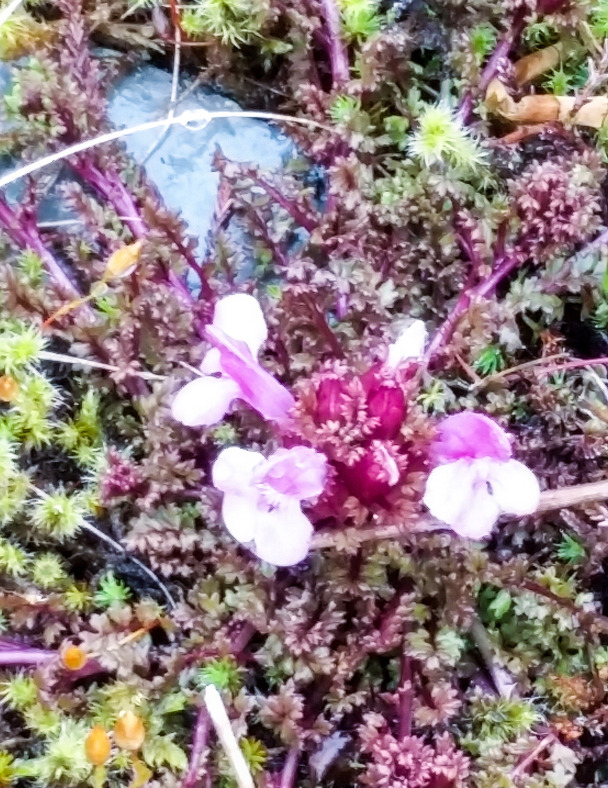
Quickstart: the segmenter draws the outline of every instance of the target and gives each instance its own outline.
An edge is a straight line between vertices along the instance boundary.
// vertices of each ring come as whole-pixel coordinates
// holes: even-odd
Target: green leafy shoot
[[[585,546],[577,540],[568,534],[564,532],[561,542],[557,545],[556,554],[559,560],[569,564],[581,563],[586,558],[587,552]]]
[[[473,363],[473,368],[483,376],[488,376],[496,373],[502,370],[506,367],[506,361],[501,347],[497,345],[490,345],[484,349]]]
[[[128,586],[122,581],[116,578],[113,572],[109,572],[100,580],[98,588],[94,596],[94,601],[97,606],[104,608],[120,607],[130,600],[132,593]]]

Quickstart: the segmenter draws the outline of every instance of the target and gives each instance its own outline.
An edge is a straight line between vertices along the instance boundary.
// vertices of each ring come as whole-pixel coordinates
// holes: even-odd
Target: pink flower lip
[[[510,440],[506,432],[495,422],[485,415],[466,411],[445,417],[440,424],[438,430],[438,438],[432,448],[432,455],[436,463],[444,463],[466,458],[472,459],[487,458],[503,461],[509,460],[512,455]]]
[[[285,421],[295,401],[290,392],[262,367],[257,360],[258,353],[268,334],[263,314],[259,304],[252,296],[237,293],[221,299],[216,305],[213,323],[206,328],[207,336],[214,346],[206,355],[201,366],[201,376],[181,388],[172,403],[172,413],[174,418],[187,426],[210,426],[222,420],[236,400],[243,400],[268,421]]]
[[[312,524],[301,509],[301,502],[316,497],[323,491],[327,472],[327,460],[323,455],[308,447],[297,446],[289,449],[279,449],[267,459],[261,453],[236,447],[225,448],[215,461],[212,472],[214,486],[223,493],[222,514],[226,528],[237,541],[248,546],[261,559],[276,566],[289,566],[302,562],[308,553],[313,532]]]
[[[448,525],[462,537],[480,539],[489,535],[501,513],[523,516],[532,514],[538,506],[540,490],[536,477],[524,464],[513,459],[508,435],[492,420],[481,414],[466,412],[446,417],[439,427],[439,437],[431,452],[437,464],[428,477],[423,501],[433,516]]]

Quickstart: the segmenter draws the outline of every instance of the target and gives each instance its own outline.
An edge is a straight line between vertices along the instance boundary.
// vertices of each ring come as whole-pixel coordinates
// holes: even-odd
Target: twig
[[[83,519],[80,524],[83,529],[95,535],[103,541],[112,546],[117,552],[121,553],[138,566],[159,588],[165,597],[170,608],[175,609],[177,605],[167,588],[162,582],[154,573],[154,572],[141,561],[130,553],[121,545],[95,526]]]
[[[506,669],[496,664],[494,659],[492,644],[485,628],[480,620],[476,618],[473,622],[470,628],[470,634],[478,650],[491,677],[497,692],[501,697],[508,699],[512,696],[516,684],[513,678]]]
[[[483,378],[479,382],[475,383],[474,388],[483,387],[488,384],[493,383],[503,378],[520,373],[528,369],[543,365],[550,361],[563,358],[568,355],[564,353],[557,353],[539,359],[535,359],[506,369]]]
[[[167,116],[167,121],[169,121],[174,118],[179,84],[179,76],[181,60],[181,53],[182,33],[179,21],[179,16],[176,7],[175,0],[171,0],[171,14],[174,30],[174,52],[172,74],[172,80],[169,106]],[[157,140],[151,145],[144,157],[141,165],[144,166],[150,158],[163,144],[171,128],[171,123],[167,123]]]
[[[209,714],[205,706],[200,706],[194,732],[192,747],[188,769],[182,784],[182,788],[195,788],[199,779],[199,773],[205,753],[210,726],[210,719]]]
[[[255,788],[254,782],[247,764],[233,731],[222,699],[215,685],[208,685],[203,692],[204,702],[221,744],[232,766],[239,788]]]
[[[406,539],[411,538],[412,534],[426,530],[437,530],[448,527],[443,525],[429,516],[421,516],[415,527],[409,529],[404,525],[389,524],[381,526],[362,528],[353,527],[337,531],[318,532],[312,539],[312,549],[322,549],[331,548],[341,545],[356,546],[369,541],[377,541],[387,539]],[[539,504],[534,514],[537,515],[545,512],[582,505],[598,501],[608,500],[608,480],[600,481],[541,492]],[[513,520],[515,516],[505,516],[505,519]]]
[[[89,522],[82,517],[79,523],[80,527],[97,537],[108,544],[119,553],[124,555],[141,569],[158,587],[162,592],[171,608],[176,609],[176,603],[166,587],[154,573],[150,568],[126,550],[126,548]],[[38,496],[45,499],[51,498],[46,492],[30,483],[30,489]]]

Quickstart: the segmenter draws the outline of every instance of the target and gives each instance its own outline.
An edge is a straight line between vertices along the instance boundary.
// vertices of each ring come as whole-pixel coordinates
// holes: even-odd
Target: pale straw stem
[[[206,708],[212,721],[221,744],[224,749],[233,769],[239,788],[255,788],[254,782],[243,754],[239,746],[233,731],[222,699],[215,685],[209,685],[205,688],[203,696]]]

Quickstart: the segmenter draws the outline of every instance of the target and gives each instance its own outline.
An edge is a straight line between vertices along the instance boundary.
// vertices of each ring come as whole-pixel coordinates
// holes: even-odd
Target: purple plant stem
[[[493,294],[499,283],[517,268],[522,262],[516,257],[510,257],[508,256],[498,262],[491,274],[474,289],[474,297],[479,298],[484,298]]]
[[[478,85],[478,91],[483,96],[492,80],[496,75],[501,63],[508,55],[515,41],[519,37],[524,25],[524,18],[520,15],[513,20],[508,32],[503,39],[497,46],[482,71]],[[463,123],[469,123],[473,108],[473,95],[470,89],[463,98],[458,111],[458,118]]]
[[[527,771],[532,766],[534,762],[547,747],[555,740],[555,736],[553,732],[550,732],[542,737],[536,746],[511,770],[510,775],[511,780],[514,780]]]
[[[279,190],[262,178],[252,173],[251,176],[253,181],[261,188],[279,205],[299,224],[310,233],[314,231],[319,223],[309,214],[292,201],[286,198]]]
[[[295,745],[290,748],[281,773],[280,784],[280,788],[293,788],[297,772],[299,761],[299,747]]]
[[[8,204],[2,196],[0,196],[0,223],[6,233],[17,246],[24,249],[30,249],[40,257],[47,271],[53,279],[59,290],[71,299],[76,299],[82,296],[64,271],[60,264],[44,244],[36,228],[20,219],[15,212]]]
[[[437,330],[433,336],[429,344],[421,362],[421,367],[426,368],[433,360],[437,354],[447,343],[451,337],[458,323],[469,307],[472,297],[472,292],[465,286],[461,292],[455,304],[445,320]]]
[[[195,788],[199,782],[199,773],[202,761],[207,747],[207,743],[210,727],[210,718],[204,705],[200,707],[194,732],[191,754],[188,769],[182,784],[182,788]]]
[[[471,287],[469,282],[465,285],[448,316],[434,334],[424,355],[421,366],[425,368],[430,364],[438,353],[449,341],[458,323],[468,309],[472,301],[478,298],[485,298],[492,295],[499,283],[517,268],[522,262],[516,257],[506,256],[496,262],[493,271],[475,287]]]
[[[339,12],[335,0],[321,0],[322,11],[325,18],[327,35],[327,41],[332,74],[332,79],[334,90],[340,86],[348,81],[350,76],[347,50],[341,36],[341,25]]]
[[[130,193],[119,177],[109,169],[107,172],[102,172],[87,157],[79,157],[70,160],[70,165],[80,177],[96,190],[100,195],[110,203],[116,212],[120,216],[136,239],[144,238],[148,229]],[[188,305],[194,305],[194,299],[187,286],[175,272],[170,269],[166,271],[167,281]],[[192,259],[188,261],[190,265],[193,263],[201,278],[201,282],[208,288],[208,293],[212,294],[208,284],[202,275],[202,270],[191,255]],[[199,321],[195,321],[195,328],[201,338],[204,334],[204,325]],[[180,250],[185,254],[183,246]]]
[[[0,665],[36,665],[51,661],[57,657],[56,652],[48,650],[24,647],[13,644],[8,644],[3,642],[0,646]]]
[[[70,165],[80,177],[96,190],[107,202],[111,204],[118,215],[129,229],[135,239],[143,239],[149,230],[131,194],[118,175],[109,169],[103,173],[89,158],[79,157],[69,161]],[[207,297],[211,297],[213,294],[202,269],[190,251],[182,244],[172,238],[189,266],[197,273],[201,281],[201,286]],[[175,275],[168,277],[171,285],[175,287],[186,300],[192,303],[193,299],[185,284]]]
[[[411,735],[412,727],[412,709],[413,695],[411,658],[403,652],[401,658],[399,692],[400,696],[399,707],[399,718],[398,735],[401,740]]]

